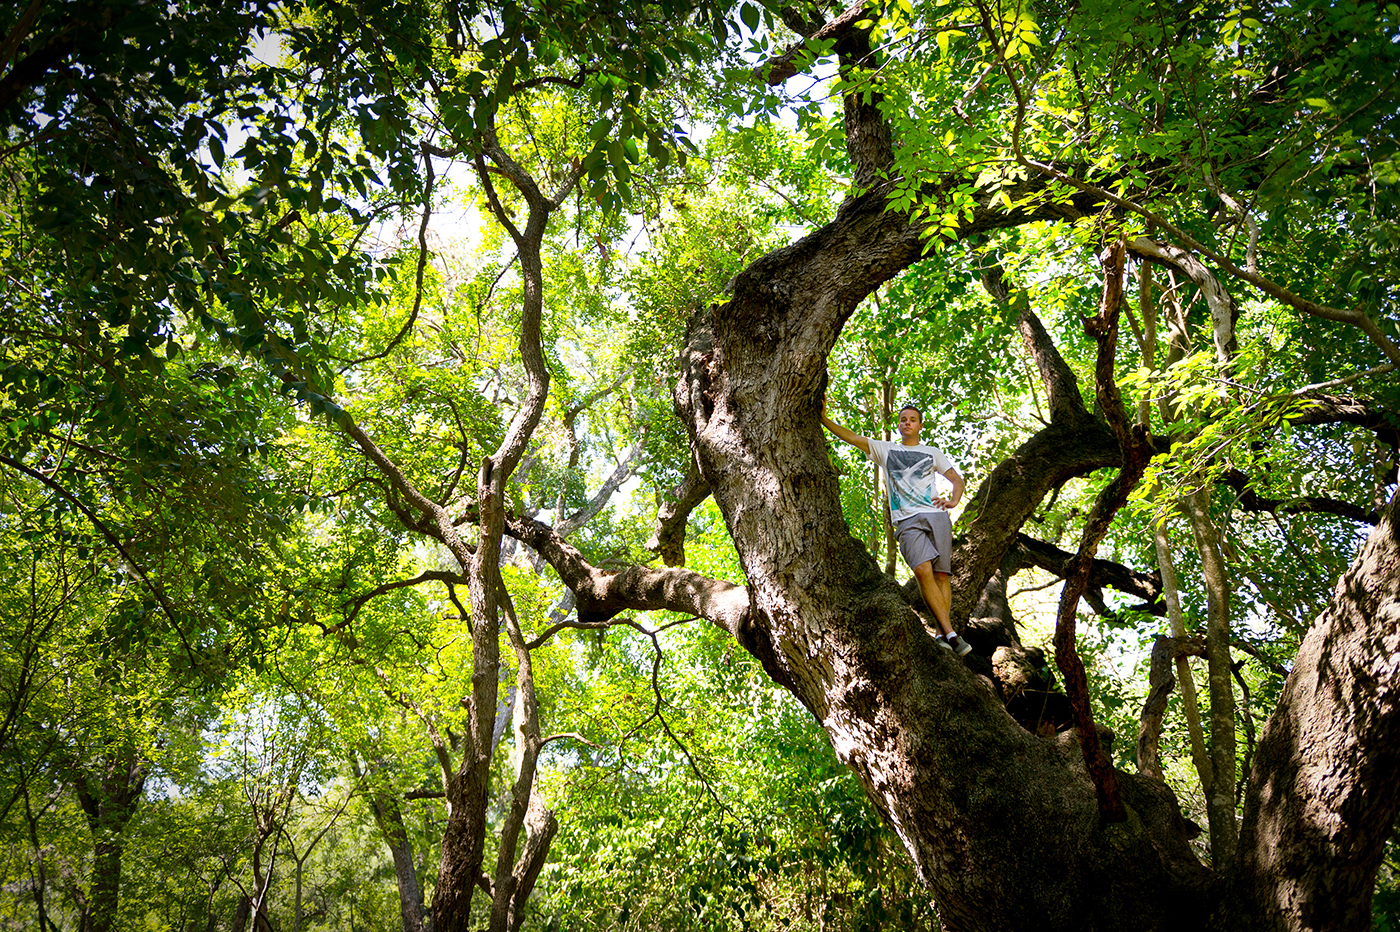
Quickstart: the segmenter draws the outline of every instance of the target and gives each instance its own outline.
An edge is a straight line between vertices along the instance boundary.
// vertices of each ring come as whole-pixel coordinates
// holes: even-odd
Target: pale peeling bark
[[[1217,359],[1224,363],[1233,355],[1235,347],[1234,325],[1239,316],[1238,307],[1234,299],[1210,270],[1192,253],[1176,245],[1141,236],[1129,242],[1129,248],[1138,256],[1165,264],[1182,272],[1197,286],[1204,297],[1211,317],[1213,343]]]
[[[400,914],[403,932],[432,932],[431,916],[426,912],[423,894],[414,860],[414,853],[397,802],[390,794],[377,792],[370,797],[374,815],[392,857],[400,903]]]
[[[516,885],[509,904],[508,927],[511,932],[518,932],[525,918],[525,905],[543,868],[552,842],[558,831],[558,823],[553,811],[547,808],[537,789],[532,789],[529,805],[525,819],[527,838],[515,867]]]
[[[534,687],[532,655],[526,643],[508,593],[502,586],[501,603],[504,610],[508,638],[516,657],[518,670],[515,694],[515,726],[513,764],[515,775],[500,829],[495,873],[491,886],[492,900],[488,932],[515,932],[523,917],[523,908],[546,855],[557,824],[535,787],[538,757],[543,744],[539,726],[539,710]],[[515,856],[522,830],[531,833],[517,862]]]
[[[1231,587],[1223,552],[1222,530],[1210,514],[1210,488],[1202,487],[1182,496],[1181,509],[1188,518],[1201,562],[1202,581],[1207,592],[1207,646],[1210,744],[1208,763],[1203,756],[1193,728],[1193,749],[1205,799],[1210,833],[1212,867],[1223,875],[1233,868],[1237,842],[1235,780],[1237,772],[1235,757],[1235,706],[1230,655],[1231,613]],[[1223,369],[1229,366],[1235,346],[1234,325],[1239,312],[1235,300],[1196,255],[1173,244],[1137,236],[1128,246],[1137,256],[1163,264],[1193,281],[1207,303],[1212,323],[1212,339],[1216,363]],[[1186,354],[1188,343],[1180,307],[1173,302],[1167,366]],[[1162,399],[1163,420],[1173,422],[1179,414],[1171,400]],[[1194,687],[1183,665],[1183,693]],[[1163,552],[1163,539],[1158,541],[1159,557]],[[1183,632],[1173,629],[1178,638]]]
[[[1370,904],[1376,872],[1400,802],[1400,628],[1400,495],[1393,496],[1381,521],[1335,589],[1330,604],[1305,637],[1277,709],[1266,726],[1253,764],[1240,840],[1237,903],[1226,928],[1282,930],[1364,930],[1370,927]]]
[[[1208,787],[1212,780],[1211,762],[1205,743],[1195,679],[1185,653],[1178,652],[1175,656],[1176,671],[1181,691],[1183,716],[1186,722],[1193,763],[1202,787]],[[1154,528],[1154,544],[1160,567],[1169,623],[1173,639],[1179,642],[1186,638],[1174,560],[1165,523],[1159,521]]]
[[[1222,533],[1209,513],[1210,492],[1204,489],[1183,497],[1182,506],[1190,521],[1201,562],[1201,573],[1207,597],[1207,669],[1209,698],[1210,782],[1204,786],[1210,833],[1212,864],[1218,870],[1227,870],[1232,866],[1237,843],[1235,783],[1237,772],[1235,756],[1235,705],[1230,655],[1231,619],[1231,588],[1223,551]]]

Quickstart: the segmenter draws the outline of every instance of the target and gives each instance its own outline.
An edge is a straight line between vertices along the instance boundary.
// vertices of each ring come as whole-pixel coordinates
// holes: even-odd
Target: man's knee
[[[927,560],[913,567],[913,573],[918,580],[934,579],[933,560]]]

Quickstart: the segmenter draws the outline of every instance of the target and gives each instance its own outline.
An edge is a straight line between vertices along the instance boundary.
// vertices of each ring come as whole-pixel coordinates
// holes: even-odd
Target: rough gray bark
[[[1251,769],[1238,852],[1237,884],[1223,929],[1368,929],[1374,878],[1400,802],[1400,621],[1400,494],[1395,495],[1354,563],[1337,584],[1329,606],[1306,635],[1277,708],[1264,729]]]
[[[1074,742],[1033,736],[1011,719],[993,690],[933,643],[897,585],[847,532],[818,420],[827,356],[843,323],[865,296],[924,254],[919,228],[887,211],[878,190],[848,201],[832,224],[757,261],[735,279],[732,300],[694,317],[683,349],[676,404],[692,438],[697,465],[728,524],[750,585],[739,589],[678,569],[604,572],[589,566],[546,526],[512,517],[509,528],[549,560],[578,596],[580,622],[599,621],[627,608],[666,607],[697,612],[727,629],[811,710],[909,850],[949,929],[1166,929],[1186,926],[1204,917],[1206,874],[1191,854],[1175,801],[1161,783],[1123,774],[1123,799],[1135,818],[1115,827],[1101,824],[1094,791]],[[1074,404],[1066,384],[1062,417],[1034,438],[986,482],[959,561],[962,618],[996,569],[1026,516],[1064,479],[1119,461],[1118,443],[1108,427]],[[1023,332],[1052,379],[1068,373],[1027,308]],[[1030,214],[1001,212],[984,203],[964,233],[1024,222]]]
[[[897,583],[883,572],[846,527],[819,420],[827,354],[852,310],[879,285],[923,256],[919,231],[906,218],[887,212],[879,189],[846,201],[834,221],[798,242],[764,256],[735,278],[730,300],[693,316],[682,349],[675,405],[691,437],[696,466],[726,520],[749,584],[737,588],[684,570],[635,567],[616,573],[597,570],[543,524],[511,517],[507,526],[546,558],[578,596],[580,622],[597,623],[627,609],[664,607],[697,613],[729,631],[812,712],[906,847],[948,930],[1170,930],[1229,926],[1228,874],[1212,874],[1195,859],[1175,798],[1160,780],[1118,772],[1127,822],[1104,824],[1074,736],[1036,737],[1014,722],[991,687],[931,640]],[[1017,323],[1050,393],[1052,422],[991,473],[972,498],[970,523],[955,555],[955,620],[964,619],[1014,543],[1017,531],[1049,492],[1073,476],[1122,463],[1119,443],[1107,425],[1084,408],[1073,378],[1027,306]],[[965,235],[1026,221],[1030,214],[1002,213],[983,204],[964,228]]]
[[[857,283],[879,276],[881,242],[875,220],[850,216],[849,209],[830,228],[768,258],[737,279],[733,299],[692,324],[677,403],[690,428],[701,467],[730,528],[749,582],[749,614],[736,633],[771,674],[809,707],[909,850],[949,929],[1173,929],[1205,924],[1211,879],[1191,854],[1175,801],[1158,781],[1119,774],[1131,818],[1122,827],[1100,825],[1088,776],[1063,743],[1026,735],[963,666],[931,645],[909,607],[846,529],[817,423],[824,357]],[[982,563],[995,570],[1006,523],[1015,530],[1062,470],[1081,469],[1097,457],[1110,464],[1119,452],[1106,427],[1083,422],[1064,428],[1050,427],[991,475],[977,495],[987,497],[959,549],[956,565]],[[1101,445],[1045,440],[1074,432]],[[874,226],[849,237],[841,227]]]

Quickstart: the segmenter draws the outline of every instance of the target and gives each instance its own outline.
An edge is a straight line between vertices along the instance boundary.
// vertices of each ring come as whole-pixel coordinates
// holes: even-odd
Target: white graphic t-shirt
[[[943,511],[933,502],[939,493],[939,474],[955,468],[951,461],[939,448],[923,444],[908,446],[901,443],[870,438],[869,458],[884,470],[890,499],[891,517],[895,524],[920,512]]]

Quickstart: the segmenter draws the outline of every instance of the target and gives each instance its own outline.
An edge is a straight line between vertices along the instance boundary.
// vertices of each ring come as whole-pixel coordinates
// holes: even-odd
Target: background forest
[[[1254,756],[1302,643],[1394,496],[1397,482],[1400,10],[1395,4],[895,3],[843,8],[804,3],[541,4],[33,0],[0,5],[0,639],[0,927],[37,930],[940,929],[940,911],[906,831],[847,764],[827,720],[722,619],[770,581],[741,542],[764,528],[721,495],[684,412],[686,355],[707,309],[744,298],[744,277],[874,197],[916,228],[915,258],[880,281],[835,328],[823,396],[833,417],[861,433],[886,438],[907,401],[969,480],[954,531],[974,546],[1007,463],[1032,463],[1032,442],[1067,416],[1113,420],[1124,451],[1049,479],[954,613],[975,649],[967,666],[1028,731],[1049,738],[1072,725],[1075,668],[1057,657],[1067,624],[1093,721],[1112,730],[1107,761],[1169,785],[1201,864],[1232,864]],[[828,454],[849,533],[884,571],[905,581],[874,467],[833,439]],[[1359,868],[1372,929],[1400,925],[1400,854],[1390,839],[1374,882]],[[1092,323],[1118,286],[1125,322],[1112,352]],[[806,415],[771,432],[814,428],[823,393],[799,389]],[[758,347],[784,328],[757,323],[743,332]]]

